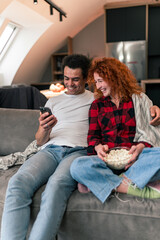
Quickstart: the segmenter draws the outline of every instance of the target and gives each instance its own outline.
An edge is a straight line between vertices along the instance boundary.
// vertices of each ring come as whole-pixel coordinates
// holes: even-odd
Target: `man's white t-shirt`
[[[49,107],[57,119],[57,123],[53,128],[50,135],[50,140],[42,147],[44,147],[50,144],[59,145],[63,145],[73,147],[78,146],[87,147],[87,138],[89,123],[88,118],[88,114],[90,106],[94,99],[93,93],[87,90],[85,90],[85,92],[81,94],[75,95],[68,95],[64,93],[60,95],[50,98],[47,102],[45,106]]]

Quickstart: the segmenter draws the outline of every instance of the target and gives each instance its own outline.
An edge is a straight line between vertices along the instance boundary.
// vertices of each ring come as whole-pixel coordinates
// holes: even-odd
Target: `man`
[[[90,105],[94,99],[93,94],[89,91],[85,90],[85,86],[88,70],[90,63],[88,58],[82,55],[69,55],[64,60],[63,66],[64,78],[64,82],[67,92],[61,95],[52,98],[47,101],[46,106],[52,110],[52,116],[47,113],[41,114],[39,118],[39,128],[36,134],[37,145],[43,146],[41,150],[23,164],[19,170],[10,180],[8,186],[2,220],[2,227],[1,240],[21,240],[26,238],[30,217],[30,205],[34,194],[36,190],[46,183],[46,187],[42,195],[40,210],[31,230],[29,240],[50,240],[55,237],[61,222],[66,207],[67,201],[76,187],[76,183],[72,178],[70,174],[70,166],[73,160],[80,156],[86,155],[88,124],[88,113]],[[159,110],[157,107],[157,117],[155,121],[159,121]],[[155,109],[153,108],[153,114],[155,114]]]

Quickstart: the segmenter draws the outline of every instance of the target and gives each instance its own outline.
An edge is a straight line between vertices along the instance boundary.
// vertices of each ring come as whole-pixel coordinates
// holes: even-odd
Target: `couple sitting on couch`
[[[90,81],[94,80],[98,94],[103,94],[104,96],[93,102],[94,98],[93,93],[85,89],[85,85],[90,65],[89,59],[82,55],[70,55],[64,59],[63,66],[64,78],[64,82],[67,92],[48,100],[46,106],[50,108],[52,112],[50,116],[46,113],[40,115],[39,120],[39,128],[36,134],[37,145],[42,146],[40,151],[25,162],[14,176],[10,179],[7,190],[2,220],[1,240],[21,240],[26,238],[30,216],[30,206],[34,193],[41,186],[46,183],[46,187],[42,195],[40,210],[38,215],[33,225],[29,238],[31,240],[39,239],[38,240],[51,239],[55,237],[59,227],[66,208],[67,202],[71,194],[76,188],[77,184],[73,177],[78,181],[87,186],[100,199],[104,201],[113,189],[126,192],[118,189],[123,187],[124,179],[130,187],[129,179],[132,173],[119,176],[112,173],[102,161],[107,149],[114,146],[113,143],[118,146],[126,145],[131,148],[133,158],[132,161],[135,161],[139,153],[146,147],[154,146],[154,143],[140,137],[141,133],[141,122],[138,134],[136,131],[137,117],[134,111],[134,101],[130,98],[135,94],[135,99],[139,102],[141,92],[140,88],[136,86],[136,81],[131,72],[118,62],[120,68],[113,68],[112,59],[105,60],[101,67],[101,61],[97,61],[101,70],[98,68],[91,67],[89,71]],[[89,145],[88,151],[90,155],[96,154],[96,166],[89,155],[83,163],[80,170],[78,168],[83,158],[81,157],[87,155],[88,111],[93,101],[89,116],[90,124],[88,139]],[[158,115],[149,124],[154,124],[159,123],[160,115],[160,110],[155,106],[151,108],[151,115]],[[145,176],[144,183],[140,182],[141,187],[145,186],[151,178],[156,176],[157,165],[154,163],[154,169],[148,178],[143,174]],[[102,197],[98,196],[101,192],[96,192],[96,184],[99,187],[107,182],[106,191]],[[100,174],[102,168],[105,172],[102,175],[102,183],[97,182],[97,177],[93,178],[94,173]],[[107,135],[107,126],[111,128],[114,122],[114,130],[111,136]],[[145,98],[147,108],[146,113],[150,103],[144,94],[141,101]],[[92,175],[92,179],[83,177],[89,172],[86,171],[90,171]],[[70,167],[74,159],[77,159],[71,168],[72,177],[70,173]],[[138,181],[136,173],[132,180]],[[140,165],[142,167],[144,159],[140,159]],[[139,161],[139,159],[129,168],[130,169]],[[155,137],[155,132],[152,126],[152,132]],[[135,144],[132,144],[135,136]],[[110,116],[107,116],[108,109]],[[109,185],[109,175],[111,176]],[[150,130],[147,123],[147,129]],[[98,113],[101,108],[102,112]],[[89,181],[93,183],[88,184]]]

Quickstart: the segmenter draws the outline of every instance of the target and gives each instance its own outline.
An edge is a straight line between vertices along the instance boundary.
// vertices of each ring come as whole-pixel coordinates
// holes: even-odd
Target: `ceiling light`
[[[60,21],[63,21],[61,12],[59,16],[60,17]]]
[[[53,15],[53,9],[57,10],[58,11],[60,15],[59,16],[59,20],[62,21],[63,19],[62,18],[63,16],[66,17],[66,13],[55,4],[50,0],[43,0],[48,3],[50,7],[50,15]],[[37,4],[39,2],[36,0],[34,0],[34,4]]]
[[[53,8],[50,4],[50,15],[53,15]]]
[[[34,0],[34,4],[38,4],[38,1],[36,0]]]

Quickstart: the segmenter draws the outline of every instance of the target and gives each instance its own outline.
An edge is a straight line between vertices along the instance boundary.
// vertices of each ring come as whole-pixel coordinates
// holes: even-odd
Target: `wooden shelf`
[[[141,80],[141,86],[144,91],[145,93],[146,91],[146,85],[149,84],[160,84],[160,79],[150,79],[146,80]]]
[[[62,62],[65,56],[67,56],[71,54],[72,54],[72,38],[70,37],[67,38],[67,43],[66,47],[67,51],[59,51],[55,53],[51,56],[51,62],[52,74],[52,78],[53,82],[62,82],[63,80],[62,66]]]
[[[153,104],[158,106],[159,108],[160,106],[160,99],[159,95],[160,89],[160,79],[149,79],[145,80],[141,80],[141,86],[144,91],[148,97],[152,100]]]

